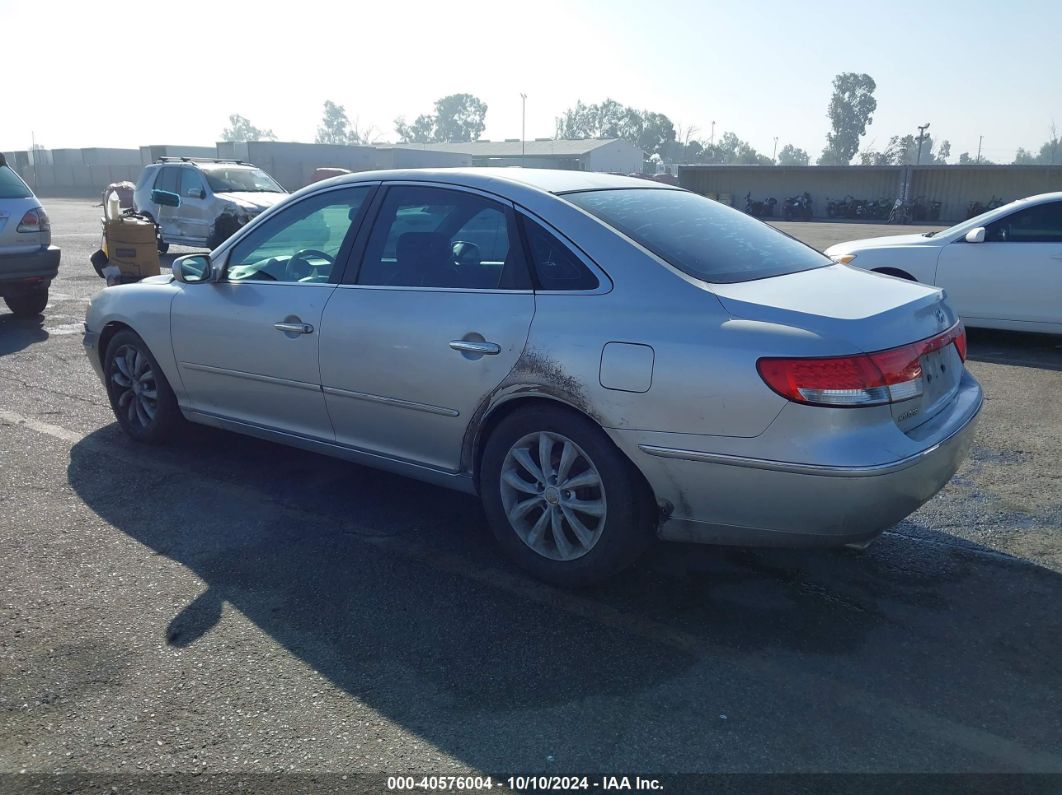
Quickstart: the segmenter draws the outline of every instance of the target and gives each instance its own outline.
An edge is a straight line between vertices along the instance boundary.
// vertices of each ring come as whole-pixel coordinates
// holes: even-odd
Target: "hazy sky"
[[[488,104],[485,139],[520,137],[521,92],[527,93],[527,138],[553,136],[556,116],[579,99],[594,103],[606,97],[667,114],[677,125],[698,127],[693,138],[732,130],[766,154],[790,141],[817,156],[824,144],[832,76],[841,71],[866,71],[877,81],[878,110],[862,146],[873,149],[929,120],[935,140],[951,139],[953,156],[976,149],[983,134],[985,157],[1009,162],[1018,146],[1037,149],[1049,136],[1052,121],[1062,124],[1062,2],[1055,0],[820,2],[641,0],[445,2],[191,2],[63,2],[0,0],[0,45],[6,78],[0,97],[0,150],[26,149],[32,137],[49,148],[154,144],[213,144],[231,113],[238,112],[283,140],[312,141],[326,98],[343,105],[360,128],[374,127],[383,140],[394,140],[393,119],[430,111],[435,98],[454,92],[472,92]]]

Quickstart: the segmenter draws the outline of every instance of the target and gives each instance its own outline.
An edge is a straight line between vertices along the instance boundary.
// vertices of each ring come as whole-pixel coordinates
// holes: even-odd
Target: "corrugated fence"
[[[827,202],[851,196],[857,199],[874,200],[902,198],[908,183],[907,198],[941,202],[941,221],[958,221],[966,218],[971,204],[977,202],[984,204],[995,198],[1008,202],[1026,196],[1062,190],[1062,165],[1046,166],[1033,165],[981,166],[942,165],[897,167],[755,166],[699,165],[678,167],[679,185],[744,210],[746,194],[759,201],[772,197],[777,198],[779,212],[784,198],[809,192],[812,196],[815,217],[826,217]]]

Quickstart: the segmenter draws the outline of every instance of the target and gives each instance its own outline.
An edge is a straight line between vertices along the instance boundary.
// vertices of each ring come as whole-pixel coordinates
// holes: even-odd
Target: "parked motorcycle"
[[[900,199],[896,199],[890,212],[888,219],[888,224],[907,224],[911,223],[914,203]]]
[[[773,198],[768,198],[762,201],[754,200],[751,199],[751,191],[746,196],[745,212],[748,214],[758,218],[773,217],[774,213],[774,208],[777,204],[777,200]]]
[[[783,204],[783,218],[786,220],[796,220],[809,221],[812,217],[813,213],[812,208],[812,200],[811,195],[805,191],[802,195],[786,198]]]

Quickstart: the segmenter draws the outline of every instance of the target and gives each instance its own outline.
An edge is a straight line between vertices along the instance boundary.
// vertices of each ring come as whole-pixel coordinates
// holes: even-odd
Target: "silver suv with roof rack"
[[[214,249],[238,229],[289,194],[270,174],[254,165],[237,160],[179,157],[163,157],[143,169],[134,192],[134,206],[138,211],[151,217],[159,226],[159,251],[165,253],[171,244]]]

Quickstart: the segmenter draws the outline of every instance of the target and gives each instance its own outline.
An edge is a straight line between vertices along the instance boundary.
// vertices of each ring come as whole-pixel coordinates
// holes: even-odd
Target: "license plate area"
[[[943,348],[926,354],[921,357],[923,391],[920,397],[893,405],[893,415],[896,422],[902,430],[909,431],[929,420],[949,404],[957,392],[963,369],[963,364],[953,344],[949,344]]]

